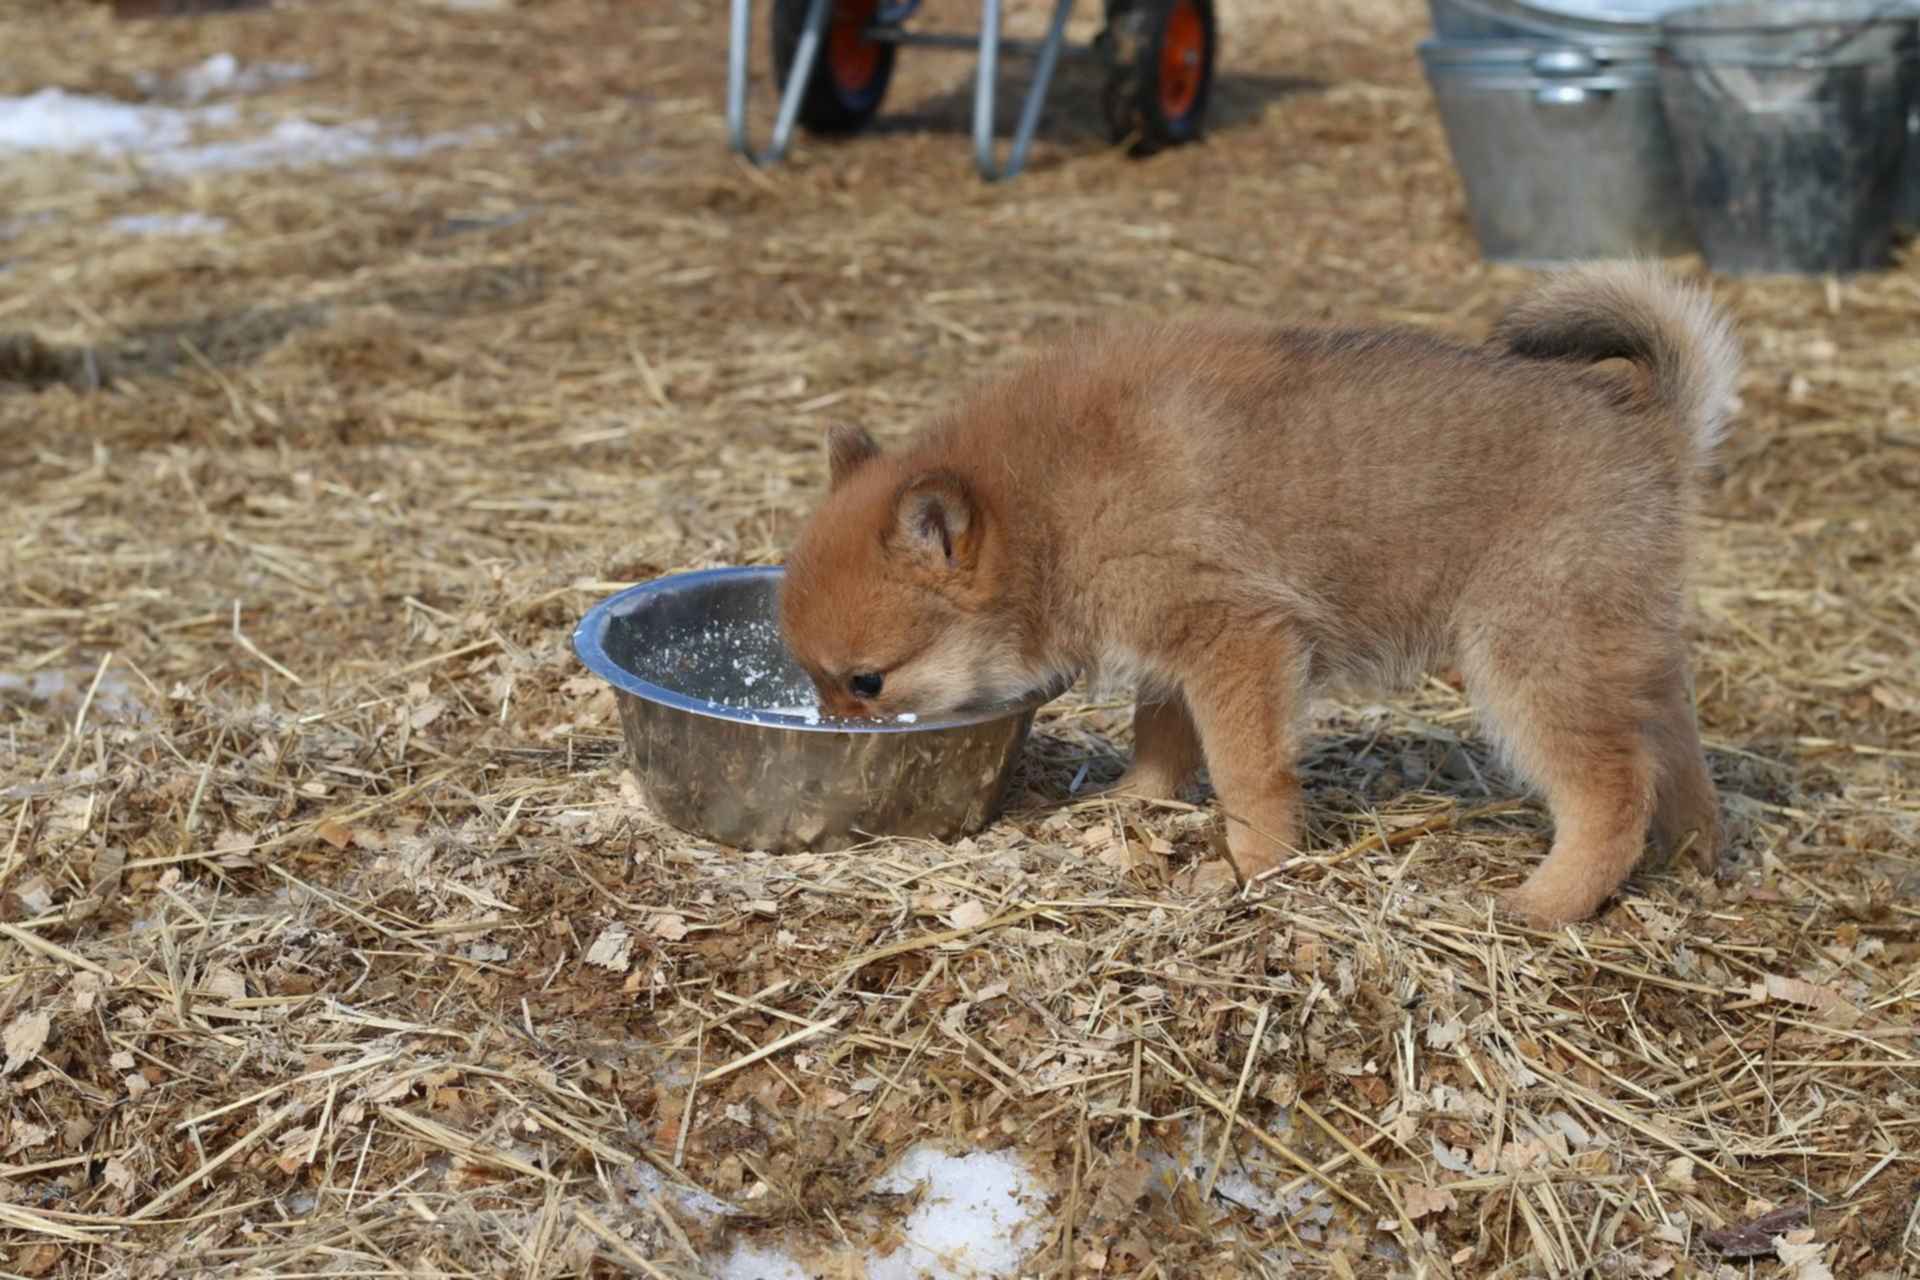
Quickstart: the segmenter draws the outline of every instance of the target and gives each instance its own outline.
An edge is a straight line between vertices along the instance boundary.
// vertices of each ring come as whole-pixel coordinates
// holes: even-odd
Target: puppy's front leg
[[[1228,853],[1242,882],[1273,867],[1301,845],[1302,795],[1297,771],[1306,653],[1295,637],[1269,624],[1225,627],[1200,654],[1182,655],[1185,692],[1215,789],[1226,815]]]
[[[1134,748],[1132,764],[1110,789],[1113,794],[1151,799],[1171,799],[1203,763],[1199,736],[1183,697],[1177,690],[1157,695],[1143,689],[1137,699],[1133,718]]]

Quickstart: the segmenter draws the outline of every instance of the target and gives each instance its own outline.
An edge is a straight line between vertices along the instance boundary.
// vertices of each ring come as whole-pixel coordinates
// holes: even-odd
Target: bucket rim
[[[1419,41],[1415,48],[1424,55],[1441,55],[1446,61],[1459,62],[1538,56],[1552,52],[1569,51],[1591,56],[1604,66],[1624,61],[1650,61],[1655,51],[1653,47],[1639,42],[1604,39],[1578,39],[1555,37],[1502,37],[1498,39],[1479,39],[1462,37],[1430,36]]]
[[[1920,5],[1873,3],[1860,0],[1708,0],[1670,10],[1657,21],[1661,34],[1694,37],[1776,36],[1833,27],[1856,28],[1860,32],[1889,27],[1920,27]],[[1738,13],[1752,15],[1749,21],[1705,21],[1710,15],[1732,15]]]
[[[1566,41],[1449,43],[1423,40],[1416,50],[1420,63],[1431,76],[1499,78],[1539,85],[1563,84],[1603,87],[1603,81],[1638,84],[1652,79],[1658,71],[1654,49],[1631,49],[1622,53]],[[1576,70],[1545,70],[1537,65],[1541,56],[1571,51],[1593,57],[1593,67]]]
[[[1523,0],[1427,0],[1429,9],[1446,10],[1487,23],[1499,23],[1514,34],[1497,36],[1502,40],[1611,40],[1625,44],[1657,44],[1661,35],[1656,15],[1616,15],[1612,13],[1586,13],[1540,8]]]
[[[1693,0],[1655,0],[1627,6],[1628,12],[1600,3],[1573,4],[1552,0],[1436,0],[1440,4],[1465,13],[1541,33],[1549,37],[1583,38],[1598,36],[1606,39],[1657,42],[1659,18],[1676,7],[1688,7]]]

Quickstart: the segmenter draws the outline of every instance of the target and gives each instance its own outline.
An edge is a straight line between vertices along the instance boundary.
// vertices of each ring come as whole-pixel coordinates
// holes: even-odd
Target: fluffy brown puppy
[[[1707,297],[1647,265],[1613,264],[1564,272],[1511,310],[1479,348],[1416,332],[1256,328],[1230,323],[1119,323],[1068,341],[963,399],[902,451],[884,454],[862,430],[830,433],[831,491],[791,549],[782,601],[783,634],[835,715],[928,715],[1013,697],[1076,670],[1123,674],[1138,686],[1135,760],[1120,786],[1138,794],[1169,795],[1204,761],[1228,819],[1228,851],[1242,878],[1275,867],[1302,839],[1298,752],[1311,693],[1393,687],[1440,665],[1456,667],[1512,767],[1543,791],[1556,827],[1551,853],[1505,903],[1531,921],[1556,924],[1588,917],[1625,881],[1652,837],[1713,866],[1720,846],[1719,805],[1697,735],[1683,617],[1690,543],[1703,472],[1732,405],[1741,355],[1729,325]]]

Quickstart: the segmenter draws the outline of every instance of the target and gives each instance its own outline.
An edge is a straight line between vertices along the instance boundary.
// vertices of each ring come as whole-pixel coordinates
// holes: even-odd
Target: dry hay
[[[782,860],[708,848],[652,821],[620,770],[611,704],[565,649],[571,622],[614,584],[696,565],[773,561],[822,477],[818,433],[833,415],[903,433],[954,385],[1080,317],[1201,303],[1476,332],[1525,276],[1478,265],[1415,64],[1416,5],[1228,7],[1221,124],[1211,144],[1136,163],[1100,143],[1091,80],[1070,72],[1029,176],[987,188],[968,173],[965,60],[907,54],[887,130],[759,174],[725,155],[719,111],[724,32],[713,5],[559,0],[498,15],[416,3],[312,5],[219,20],[114,25],[103,8],[29,6],[10,22],[6,89],[112,90],[221,50],[317,68],[246,108],[500,133],[463,147],[352,169],[165,179],[68,160],[8,165],[0,432],[8,445],[0,748],[0,1266],[15,1275],[701,1275],[738,1240],[810,1250],[828,1275],[871,1239],[898,1246],[904,1202],[872,1181],[916,1141],[1015,1150],[1048,1189],[1030,1275],[1910,1275],[1920,1259],[1920,943],[1920,727],[1915,270],[1844,283],[1721,284],[1751,347],[1744,408],[1711,507],[1699,598],[1701,710],[1737,839],[1731,876],[1646,875],[1597,923],[1548,936],[1490,918],[1488,899],[1540,856],[1545,821],[1487,767],[1455,691],[1437,682],[1386,708],[1329,708],[1311,762],[1314,849],[1242,901],[1183,899],[1167,883],[1206,844],[1207,807],[1076,801],[1119,768],[1125,713],[1076,695],[1044,715],[1010,815],[974,841]],[[161,241],[114,234],[111,217],[160,209],[226,218],[227,235]]]

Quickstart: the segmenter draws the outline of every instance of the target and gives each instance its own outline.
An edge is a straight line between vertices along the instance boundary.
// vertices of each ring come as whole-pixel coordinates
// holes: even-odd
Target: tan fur
[[[1718,802],[1696,733],[1683,624],[1684,584],[1700,475],[1731,405],[1740,356],[1731,331],[1708,300],[1648,266],[1617,265],[1566,272],[1515,308],[1477,349],[1419,333],[1260,329],[1222,322],[1120,323],[1064,344],[966,398],[903,451],[885,454],[861,431],[831,433],[832,490],[790,553],[781,617],[789,643],[836,714],[935,713],[1018,695],[1066,672],[1107,668],[1139,682],[1135,762],[1123,786],[1164,796],[1206,762],[1229,822],[1228,851],[1243,878],[1275,866],[1303,839],[1298,759],[1306,702],[1315,690],[1391,685],[1444,663],[1456,665],[1514,768],[1543,790],[1557,827],[1549,857],[1506,903],[1541,924],[1585,919],[1625,881],[1652,835],[1712,866],[1720,848]],[[848,680],[859,672],[884,675],[878,698],[855,697]]]

